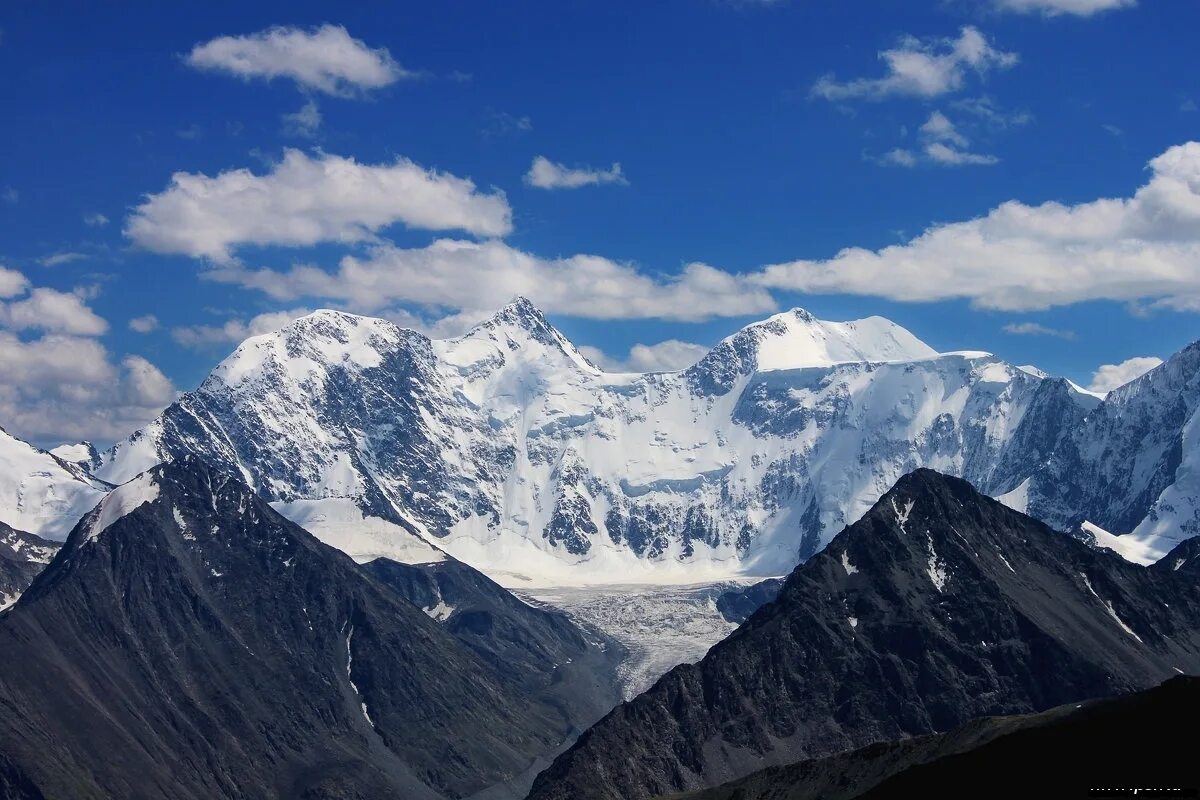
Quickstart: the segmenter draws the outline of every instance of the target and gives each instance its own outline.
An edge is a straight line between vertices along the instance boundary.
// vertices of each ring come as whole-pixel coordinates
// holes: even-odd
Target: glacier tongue
[[[797,309],[747,327],[719,344],[695,366],[676,373],[608,374],[596,368],[529,303],[520,299],[459,338],[435,341],[382,320],[329,311],[315,312],[273,333],[249,339],[156,421],[106,453],[98,475],[115,484],[159,461],[192,452],[238,473],[277,508],[362,561],[380,555],[421,562],[452,554],[513,587],[617,583],[680,583],[783,574],[858,517],[902,475],[922,465],[968,478],[983,490],[997,495],[1016,488],[1055,446],[1048,432],[1076,422],[1090,407],[1062,381],[1044,379],[984,353],[938,354],[900,327],[880,318],[830,324]]]

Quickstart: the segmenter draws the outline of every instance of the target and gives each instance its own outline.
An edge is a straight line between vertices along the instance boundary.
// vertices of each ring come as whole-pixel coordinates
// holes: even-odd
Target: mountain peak
[[[456,339],[445,340],[436,345],[442,355],[461,368],[468,363],[476,363],[480,354],[474,343],[484,340],[492,340],[501,345],[501,351],[518,352],[532,342],[550,351],[559,353],[577,368],[589,373],[599,373],[598,369],[581,354],[575,346],[548,321],[542,311],[524,296],[517,296],[512,301]],[[546,350],[536,350],[543,355]]]
[[[511,325],[529,332],[536,337],[558,333],[548,321],[542,311],[526,298],[522,296],[517,296],[511,301],[486,320],[480,323],[475,328],[486,328],[504,325]]]
[[[843,322],[822,321],[804,309],[795,308],[744,328],[735,336],[752,336],[756,342],[756,367],[758,372],[830,365],[847,362],[905,361],[933,357],[938,353],[908,331],[890,320],[876,316]]]
[[[794,308],[749,325],[722,341],[689,371],[693,384],[701,391],[720,393],[729,391],[738,377],[753,372],[770,372],[815,367],[827,367],[842,363],[912,361],[935,357],[938,353],[907,330],[891,321],[877,316],[843,322],[822,321],[802,308]]]

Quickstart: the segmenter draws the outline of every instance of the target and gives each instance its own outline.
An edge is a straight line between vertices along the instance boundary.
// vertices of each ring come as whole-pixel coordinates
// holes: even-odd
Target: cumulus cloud
[[[969,152],[966,148],[970,145],[969,140],[947,116],[936,109],[919,128],[919,134],[925,142],[924,155],[934,163],[950,166],[973,165],[989,165],[998,163],[998,159],[994,156]]]
[[[104,214],[96,212],[84,214],[83,220],[86,225],[90,227],[102,227],[108,225],[110,220]]]
[[[1010,323],[1003,326],[1003,332],[1014,335],[1048,336],[1070,340],[1075,338],[1075,332],[1068,330],[1051,328],[1035,322],[1024,322],[1020,323]]]
[[[1088,17],[1098,13],[1125,8],[1131,8],[1137,6],[1137,0],[995,0],[995,6],[1001,10],[1023,13],[1040,13],[1046,16],[1070,15]]]
[[[171,335],[180,344],[186,347],[201,349],[215,346],[240,343],[249,337],[277,330],[283,327],[293,320],[310,313],[312,309],[299,308],[295,309],[268,312],[257,315],[248,320],[231,319],[218,326],[185,326],[172,329]]]
[[[0,331],[0,362],[5,365],[5,381],[0,384],[0,420],[15,435],[43,444],[86,439],[103,443],[114,440],[147,423],[175,398],[172,382],[147,360],[139,356],[127,356],[118,362],[97,339],[52,333],[32,341],[23,341],[11,332]]]
[[[0,297],[20,298],[0,303],[0,364],[4,364],[4,381],[0,381],[0,423],[15,434],[34,441],[53,443],[84,438],[103,440],[116,438],[147,422],[174,397],[172,383],[152,364],[139,356],[126,356],[118,363],[95,337],[106,332],[109,326],[86,305],[87,291],[64,292],[45,287],[32,287],[21,273],[0,268]],[[22,338],[17,332],[30,330],[43,332],[34,338]]]
[[[934,140],[943,142],[965,148],[969,143],[966,137],[960,133],[954,123],[940,111],[934,110],[918,130],[923,135]]]
[[[773,311],[776,306],[768,291],[737,276],[704,264],[690,263],[677,275],[659,277],[646,274],[632,266],[589,254],[545,260],[496,240],[482,242],[441,239],[424,248],[405,249],[390,245],[375,246],[367,257],[345,256],[334,273],[315,266],[299,265],[286,270],[250,269],[232,263],[203,272],[204,277],[262,291],[281,302],[304,298],[320,298],[344,303],[369,312],[404,302],[466,311],[492,310],[516,294],[525,295],[547,312],[602,319],[655,318],[693,320]]]
[[[608,372],[634,372],[639,373],[677,371],[693,365],[707,354],[708,348],[701,345],[674,339],[670,339],[653,345],[635,344],[624,358],[611,357],[598,348],[589,346],[580,347],[580,351],[592,362]]]
[[[924,153],[935,163],[950,166],[977,165],[994,165],[1000,160],[992,155],[967,152],[941,142],[930,142],[925,147]]]
[[[874,160],[886,166],[897,166],[910,168],[916,166],[918,162],[918,156],[912,151],[905,148],[894,148],[878,158],[871,158],[868,160]]]
[[[22,294],[29,288],[29,281],[23,274],[17,271],[0,266],[0,299],[4,299],[17,296]]]
[[[135,332],[144,334],[151,333],[159,327],[159,320],[154,314],[148,314],[147,315],[136,317],[129,320],[128,325],[129,329]]]
[[[363,42],[350,36],[344,27],[327,24],[311,30],[278,26],[253,34],[241,36],[222,36],[194,46],[185,61],[196,69],[226,73],[247,80],[285,78],[306,89],[339,96],[380,88],[418,75],[401,67],[386,48],[372,49]]]
[[[284,132],[290,135],[307,138],[311,138],[315,136],[323,121],[322,115],[318,106],[315,101],[310,99],[296,112],[286,114],[282,116]]]
[[[964,86],[968,75],[972,73],[982,76],[991,70],[1008,68],[1019,62],[1018,54],[996,49],[978,29],[968,26],[963,28],[957,38],[920,39],[915,37],[904,37],[897,47],[879,52],[879,57],[886,65],[886,74],[879,78],[860,78],[841,82],[832,74],[821,77],[812,88],[811,95],[834,101],[852,99],[877,99],[897,95],[933,98],[959,90]]]
[[[895,148],[878,157],[865,154],[864,159],[888,166],[914,167],[919,163],[931,163],[944,166],[987,165],[999,163],[995,156],[971,152],[968,148],[971,142],[943,112],[935,110],[917,130],[921,149]]]
[[[254,175],[247,168],[222,172],[215,177],[181,172],[173,175],[170,185],[161,193],[149,195],[128,220],[124,233],[136,244],[151,251],[209,258],[220,263],[230,261],[237,246],[249,245],[309,246],[326,241],[355,242],[372,239],[377,230],[396,223],[428,230],[462,230],[481,236],[505,235],[511,231],[511,210],[503,192],[481,193],[470,180],[426,169],[404,158],[390,164],[364,165],[348,158],[324,154],[311,157],[296,149],[287,149],[281,162],[265,175]]]
[[[1091,300],[1142,301],[1175,309],[1200,311],[1200,143],[1192,142],[1171,148],[1150,162],[1150,179],[1129,198],[1102,199],[1068,206],[1054,201],[1032,206],[1016,201],[1006,202],[979,219],[933,226],[909,242],[876,250],[848,248],[825,260],[802,260],[768,266],[751,279],[761,287],[801,292],[858,294],[904,301],[929,301],[968,298],[978,307],[1016,311],[1035,310]]]
[[[62,292],[51,288],[39,287],[32,290],[22,299],[0,304],[0,327],[16,330],[38,330],[88,336],[101,335],[109,329],[107,323],[93,312],[85,303],[81,292]]]
[[[524,177],[525,183],[533,187],[545,189],[573,189],[590,185],[611,184],[628,185],[619,163],[614,162],[609,169],[586,167],[571,168],[538,155],[534,158],[530,168]]]
[[[1163,363],[1161,358],[1150,356],[1131,358],[1117,364],[1102,365],[1094,372],[1088,390],[1099,393],[1107,393],[1139,377]]]

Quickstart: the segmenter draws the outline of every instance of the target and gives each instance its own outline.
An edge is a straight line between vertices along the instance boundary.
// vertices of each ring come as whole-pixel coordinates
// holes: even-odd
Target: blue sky
[[[9,3],[0,15],[0,105],[7,110],[0,138],[0,362],[28,388],[0,393],[0,424],[42,443],[85,436],[112,440],[146,419],[175,391],[192,387],[243,335],[307,309],[330,306],[385,316],[437,333],[450,333],[522,290],[575,342],[628,363],[631,347],[673,341],[704,346],[773,311],[799,305],[826,319],[889,316],[939,349],[984,349],[1088,384],[1097,368],[1137,357],[1165,357],[1197,337],[1200,302],[1200,145],[1200,49],[1194,46],[1200,7],[1186,0],[950,0],[818,3],[809,0],[507,3],[454,1],[377,7],[304,3],[72,4],[69,12]],[[633,364],[669,366],[699,350],[678,345],[635,353]],[[371,198],[345,200],[338,191],[377,186]],[[550,162],[535,180],[529,173],[538,156]],[[86,378],[72,378],[73,359],[85,361]]]

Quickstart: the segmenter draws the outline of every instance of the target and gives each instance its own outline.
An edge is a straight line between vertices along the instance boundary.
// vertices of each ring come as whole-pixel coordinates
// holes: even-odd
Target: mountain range
[[[403,565],[363,567],[276,513],[243,482],[193,456],[154,467],[112,491],[74,527],[59,553],[12,607],[0,615],[0,647],[6,655],[0,682],[0,796],[26,798],[89,797],[519,798],[545,760],[616,701],[605,642],[551,611],[526,607],[467,567],[442,566],[426,580]],[[433,605],[419,593],[435,585],[440,599]]]
[[[904,477],[863,516],[789,576],[779,593],[697,663],[677,666],[639,697],[618,707],[593,727],[536,780],[529,800],[635,800],[720,784],[766,767],[826,756],[875,743],[949,731],[977,717],[1029,713],[1080,700],[1144,690],[1176,675],[1200,672],[1200,586],[1168,557],[1160,568],[1132,564],[1110,551],[1093,548],[981,494],[965,481],[922,468]]]
[[[55,496],[20,500],[0,492],[0,520],[54,538],[101,493],[158,463],[193,453],[235,474],[284,515],[361,562],[383,556],[404,563],[432,563],[451,555],[508,586],[697,582],[739,576],[778,576],[820,551],[841,528],[855,521],[901,476],[921,466],[966,478],[988,495],[1145,564],[1198,530],[1192,424],[1200,392],[1200,347],[1193,346],[1104,399],[1061,379],[978,352],[937,353],[906,330],[880,317],[841,323],[820,321],[800,309],[786,312],[732,334],[687,370],[617,375],[595,367],[528,302],[519,299],[460,337],[436,341],[387,321],[322,310],[243,343],[194,390],[180,397],[158,419],[101,455],[79,444],[57,456],[39,452]],[[14,475],[44,474],[37,466],[25,466]]]

